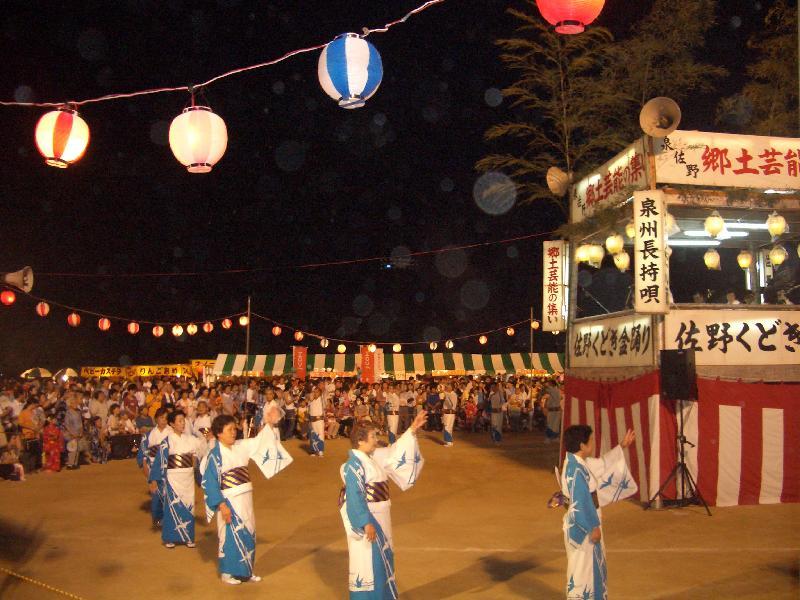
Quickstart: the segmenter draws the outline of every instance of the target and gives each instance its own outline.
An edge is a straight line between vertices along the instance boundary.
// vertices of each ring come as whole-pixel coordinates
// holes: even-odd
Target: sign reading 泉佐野
[[[666,208],[664,193],[659,190],[634,191],[633,211],[636,233],[634,249],[635,268],[634,273],[634,305],[636,313],[665,313],[669,311],[667,265],[665,246],[665,233],[664,229]]]
[[[566,317],[564,288],[565,282],[565,267],[567,263],[568,246],[566,241],[545,241],[543,247],[543,288],[542,317],[543,331],[562,331],[566,329]]]

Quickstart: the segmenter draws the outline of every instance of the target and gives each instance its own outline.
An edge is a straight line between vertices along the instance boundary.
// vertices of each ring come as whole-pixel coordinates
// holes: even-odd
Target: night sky
[[[38,274],[33,294],[67,304],[132,319],[178,322],[198,321],[244,310],[248,293],[256,312],[322,335],[388,342],[447,338],[495,328],[541,313],[541,238],[416,258],[409,267],[388,269],[380,262],[312,269],[288,269],[291,265],[378,256],[509,238],[553,230],[561,221],[560,213],[544,205],[516,205],[504,215],[489,215],[474,202],[475,162],[484,154],[502,149],[483,142],[483,132],[492,124],[513,116],[496,92],[514,80],[502,67],[493,40],[511,35],[516,24],[504,8],[526,6],[520,2],[449,0],[370,40],[382,55],[385,76],[379,90],[363,109],[344,111],[322,91],[317,79],[317,51],[212,85],[201,98],[227,123],[229,141],[226,154],[210,175],[189,174],[174,158],[166,141],[169,123],[189,101],[187,93],[173,93],[88,105],[80,110],[93,135],[84,159],[65,171],[45,166],[32,140],[41,108],[0,108],[0,129],[5,143],[0,164],[3,198],[0,210],[0,272],[31,265]],[[365,1],[206,2],[129,0],[109,2],[6,2],[0,20],[0,97],[5,100],[58,101],[202,81],[224,71],[274,58],[290,50],[324,43],[340,33],[380,26],[421,4],[421,0]],[[13,373],[25,368],[174,362],[245,350],[242,328],[176,340],[168,333],[155,340],[148,325],[135,337],[125,333],[125,321],[113,321],[111,331],[103,334],[88,314],[77,330],[66,326],[67,311],[54,307],[46,320],[35,315],[34,302],[19,295],[13,308],[0,307],[0,369]],[[709,46],[710,59],[734,70],[718,91],[721,97],[738,90],[746,37],[759,26],[767,3],[725,0]],[[599,22],[619,34],[648,9],[649,3],[609,0]],[[496,333],[485,348],[473,340],[459,343],[455,351],[527,351],[528,331],[520,326],[514,339]],[[254,321],[251,353],[290,352],[290,335],[272,338],[267,322]],[[63,277],[40,273],[126,274],[148,272],[204,272],[242,268],[263,269],[249,274],[155,277]],[[684,107],[684,128],[712,129],[716,95]],[[564,351],[562,338],[538,332],[535,351]],[[310,352],[320,351],[317,341],[310,341]]]

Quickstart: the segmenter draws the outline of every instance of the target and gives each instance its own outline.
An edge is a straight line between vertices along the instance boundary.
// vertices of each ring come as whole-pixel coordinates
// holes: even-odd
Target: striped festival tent
[[[400,378],[415,375],[453,371],[457,373],[484,374],[527,372],[531,370],[548,373],[563,373],[564,355],[555,353],[515,353],[493,354],[439,353],[382,353],[378,352],[378,372]],[[218,354],[212,373],[217,376],[236,376],[245,373],[262,373],[266,376],[275,375],[290,375],[294,373],[291,354],[250,355]],[[307,354],[307,372],[352,372],[360,368],[361,354]]]

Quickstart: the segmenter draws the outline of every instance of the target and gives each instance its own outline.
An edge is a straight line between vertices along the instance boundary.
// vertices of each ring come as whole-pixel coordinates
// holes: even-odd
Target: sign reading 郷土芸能
[[[543,286],[542,319],[543,331],[564,331],[566,327],[566,306],[564,293],[566,277],[565,270],[568,259],[568,245],[565,241],[559,240],[557,241],[545,241],[543,247]]]

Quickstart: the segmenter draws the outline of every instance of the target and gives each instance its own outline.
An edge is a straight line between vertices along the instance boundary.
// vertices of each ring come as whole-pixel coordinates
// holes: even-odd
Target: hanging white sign
[[[667,265],[665,249],[665,233],[664,229],[666,208],[664,193],[659,190],[634,191],[634,201],[633,205],[636,234],[635,242],[634,305],[635,311],[639,313],[665,313],[669,311]]]
[[[543,331],[564,331],[566,327],[565,278],[565,268],[568,258],[568,246],[566,241],[545,241],[543,248],[543,285],[542,318]]]

